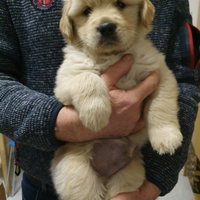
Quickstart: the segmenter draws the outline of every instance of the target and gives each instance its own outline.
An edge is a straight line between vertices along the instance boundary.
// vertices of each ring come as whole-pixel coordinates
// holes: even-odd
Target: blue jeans
[[[42,187],[37,187],[32,184],[28,179],[28,178],[24,172],[23,177],[23,179],[21,184],[22,188],[22,200],[58,200],[58,199],[57,195],[49,194],[48,193],[46,190],[46,184],[43,184],[42,182]]]

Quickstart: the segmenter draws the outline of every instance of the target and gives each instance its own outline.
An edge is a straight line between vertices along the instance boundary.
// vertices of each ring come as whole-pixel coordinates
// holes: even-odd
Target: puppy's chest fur
[[[105,55],[99,56],[89,55],[77,49],[73,46],[69,45],[64,49],[65,56],[65,60],[60,70],[62,70],[62,74],[66,77],[70,78],[84,72],[91,72],[100,75],[110,66],[117,62],[123,55],[128,54],[133,54],[133,64],[128,74],[124,76],[118,81],[116,86],[120,89],[124,89],[126,90],[131,88],[135,86],[146,78],[149,73],[154,70],[158,70],[162,66],[161,63],[165,64],[163,63],[164,59],[163,54],[159,53],[157,49],[153,47],[151,41],[145,40],[141,40],[126,51],[122,53],[115,55],[114,54],[110,55]]]

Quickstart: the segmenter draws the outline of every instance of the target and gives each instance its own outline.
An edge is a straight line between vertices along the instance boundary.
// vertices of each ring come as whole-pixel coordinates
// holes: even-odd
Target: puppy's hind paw
[[[167,129],[166,128],[165,133],[162,131],[159,132],[159,135],[154,134],[150,139],[151,145],[153,149],[157,151],[160,155],[167,153],[171,154],[170,155],[174,154],[175,150],[179,147],[180,147],[182,143],[183,137],[180,131],[176,129]]]

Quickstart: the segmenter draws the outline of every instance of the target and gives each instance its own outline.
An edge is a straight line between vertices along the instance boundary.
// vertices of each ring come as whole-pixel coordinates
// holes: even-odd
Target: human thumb
[[[127,74],[131,67],[133,63],[133,55],[129,54],[128,54],[126,55],[125,55],[117,62],[109,67],[101,76],[101,77],[105,82],[109,90],[112,90],[115,86],[119,79],[126,74]]]

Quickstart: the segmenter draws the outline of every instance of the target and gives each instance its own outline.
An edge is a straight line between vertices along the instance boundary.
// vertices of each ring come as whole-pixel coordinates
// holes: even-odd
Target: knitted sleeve
[[[180,109],[178,114],[180,123],[181,131],[183,135],[183,139],[182,146],[176,150],[175,154],[171,156],[167,154],[160,156],[152,149],[149,143],[143,150],[144,159],[146,171],[147,180],[151,182],[162,190],[161,196],[163,196],[170,192],[176,184],[178,179],[179,172],[183,167],[187,159],[187,154],[192,135],[194,128],[194,124],[198,107],[197,106],[197,98],[198,100],[197,94],[195,91],[195,86],[189,84],[181,83],[179,86],[180,93],[179,96],[179,105]]]
[[[178,21],[180,6],[177,4],[181,4],[182,7],[181,12],[189,12],[188,4],[188,0],[183,0],[179,1],[175,0],[177,7],[170,25],[170,35],[169,42],[166,49],[166,59],[167,63],[171,70],[173,70],[178,82],[179,92],[179,107],[180,109],[178,115],[182,134],[184,139],[183,138],[182,146],[176,150],[175,154],[171,156],[167,154],[162,156],[159,155],[152,149],[149,143],[143,150],[144,159],[145,163],[146,173],[147,180],[151,182],[162,190],[161,196],[163,196],[170,192],[176,184],[178,179],[179,172],[184,165],[187,159],[187,154],[194,128],[194,124],[196,117],[198,108],[199,96],[194,85],[194,80],[195,79],[191,80],[191,74],[193,74],[189,68],[185,66],[180,64],[181,55],[180,52],[180,43],[178,29],[179,31]]]
[[[26,144],[45,151],[51,151],[56,149],[60,144],[55,139],[52,132],[54,125],[56,116],[62,105],[52,96],[48,96],[44,94],[31,90],[22,84],[20,82],[20,70],[22,65],[22,61],[20,51],[20,47],[18,41],[8,10],[7,6],[4,0],[0,1],[0,132],[19,143]]]

